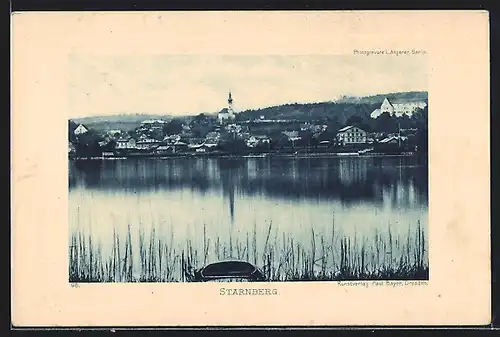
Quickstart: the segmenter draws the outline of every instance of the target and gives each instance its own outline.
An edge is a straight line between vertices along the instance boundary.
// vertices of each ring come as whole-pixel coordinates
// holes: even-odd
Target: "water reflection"
[[[77,187],[89,189],[139,192],[137,191],[157,190],[172,191],[186,189],[202,194],[220,195],[228,202],[232,220],[235,214],[235,197],[257,197],[277,200],[306,201],[338,201],[345,203],[367,202],[401,207],[426,205],[428,198],[428,181],[427,164],[417,157],[400,157],[378,158],[373,157],[353,158],[272,158],[178,158],[165,160],[153,159],[94,161],[82,161],[70,162],[69,173],[70,190]]]

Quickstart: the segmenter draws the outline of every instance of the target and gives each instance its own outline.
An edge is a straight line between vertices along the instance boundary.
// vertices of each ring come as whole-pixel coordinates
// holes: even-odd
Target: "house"
[[[189,143],[188,145],[187,143],[187,148],[190,149],[197,149],[203,147],[203,146],[205,142],[204,140],[196,139],[191,139]]]
[[[378,142],[380,144],[394,144],[392,145],[403,143],[407,140],[407,137],[403,136],[390,136],[383,139]]]
[[[180,137],[183,138],[191,138],[195,135],[194,134],[192,131],[186,130],[183,129],[181,133],[180,132]]]
[[[308,122],[303,123],[300,127],[301,132],[302,131],[306,131],[311,129],[311,124]]]
[[[75,153],[76,151],[76,149],[73,143],[71,142],[69,142],[68,153]]]
[[[379,151],[385,151],[389,152],[396,151],[400,151],[404,149],[408,149],[408,137],[395,135],[390,135],[377,142],[374,144],[375,148]]]
[[[173,135],[166,135],[163,140],[165,142],[168,144],[172,144],[176,142],[181,140],[181,135],[177,134]]]
[[[247,148],[248,147],[252,148],[257,146],[258,144],[258,142],[256,138],[254,137],[256,136],[253,136],[249,137],[246,141]]]
[[[152,146],[152,145],[156,145],[161,142],[160,140],[153,138],[150,137],[146,135],[141,135],[138,140],[137,143],[138,148],[148,148]]]
[[[109,144],[109,140],[102,140],[104,141],[99,141],[98,144],[100,147],[103,147]]]
[[[116,141],[116,148],[117,150],[128,149],[136,149],[136,140],[130,137],[128,138],[121,138]]]
[[[259,145],[270,144],[270,138],[264,135],[252,135],[254,136],[250,136],[246,141],[247,146],[252,148],[257,146]]]
[[[283,131],[283,134],[287,136],[289,138],[294,138],[298,137],[299,133],[298,131]]]
[[[292,143],[296,141],[301,139],[301,137],[299,135],[299,131],[283,131],[283,133]]]
[[[203,142],[203,147],[209,149],[214,149],[219,145],[218,141],[211,140],[207,140],[204,144]]]
[[[264,135],[255,135],[253,136],[258,142],[265,143],[270,143],[270,138],[268,136]]]
[[[237,124],[227,124],[224,128],[228,133],[239,134],[243,132],[241,131],[244,131],[242,126]]]
[[[386,133],[382,132],[373,132],[368,135],[368,137],[374,139],[372,140],[378,141],[382,139],[386,138]]]
[[[378,142],[380,144],[398,144],[398,139],[396,137],[392,136],[391,137],[387,137],[383,139]]]
[[[176,141],[172,146],[173,146],[173,152],[180,152],[184,151],[188,149],[188,144],[184,142],[180,141]]]
[[[155,124],[165,124],[166,122],[166,121],[159,119],[151,119],[149,120],[145,120],[141,122],[142,125]]]
[[[84,124],[79,124],[77,128],[74,130],[74,134],[76,135],[80,135],[84,134],[88,132],[88,128],[83,125]]]
[[[337,133],[336,137],[338,142],[343,145],[358,144],[363,144],[367,143],[367,132],[356,126],[351,125],[340,129]]]
[[[161,154],[172,153],[174,152],[174,147],[169,145],[161,145],[156,148],[155,148],[154,152],[157,154]]]
[[[156,145],[158,145],[159,141],[153,139],[147,138],[146,139],[142,139],[136,143],[136,148],[138,149],[147,150],[152,148]]]
[[[107,131],[107,135],[111,138],[113,138],[117,137],[121,135],[122,131],[117,129],[118,130],[111,130]]]
[[[243,139],[241,140],[248,141],[246,140],[250,139],[251,135],[249,132],[243,132],[241,133],[240,133],[236,135],[238,139]]]
[[[301,138],[299,135],[299,131],[284,131],[279,134],[279,136],[272,136],[273,139],[282,147],[286,147],[290,146],[294,147],[296,143],[296,141],[300,140]]]
[[[395,115],[396,117],[400,117],[404,115],[411,117],[415,111],[425,108],[427,105],[427,103],[423,101],[411,102],[393,103],[387,98],[385,98],[381,105],[380,109],[376,109],[370,114],[371,118],[377,118],[383,113],[387,112],[391,116]]]
[[[220,136],[221,136],[219,132],[210,132],[205,136],[206,141],[218,142],[220,140]]]
[[[314,133],[319,133],[327,130],[327,125],[325,124],[320,125],[316,124],[311,124],[310,122],[306,122],[302,124],[300,130],[303,131],[310,131]]]

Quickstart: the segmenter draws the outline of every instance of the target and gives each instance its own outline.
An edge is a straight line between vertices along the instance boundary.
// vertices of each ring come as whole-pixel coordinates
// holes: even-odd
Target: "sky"
[[[159,55],[106,56],[72,55],[68,61],[69,118],[142,113],[172,115],[176,116],[201,113],[218,112],[227,105],[227,97],[230,89],[234,100],[233,104],[236,111],[260,108],[279,104],[330,101],[343,95],[360,96],[403,91],[427,91],[427,73],[425,56],[311,55],[286,56],[282,55],[243,56],[237,55]]]

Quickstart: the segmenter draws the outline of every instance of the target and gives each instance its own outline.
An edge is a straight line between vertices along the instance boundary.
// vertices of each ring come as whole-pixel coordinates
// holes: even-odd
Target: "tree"
[[[215,121],[213,117],[205,115],[204,113],[201,113],[196,116],[193,119],[190,124],[191,126],[198,125],[210,126],[213,125],[214,121]]]
[[[82,157],[101,156],[102,154],[102,150],[99,143],[102,139],[93,129],[89,129],[86,133],[76,136],[75,143],[75,152],[78,157]]]
[[[260,142],[256,145],[255,150],[260,152],[269,150],[270,148],[270,143],[264,142]]]
[[[101,156],[102,154],[102,150],[99,144],[98,140],[93,140],[91,141],[82,143],[78,142],[75,147],[75,151],[77,156],[80,157],[84,157]]]
[[[116,141],[114,140],[110,140],[107,144],[102,147],[101,148],[102,151],[113,152],[115,150],[116,146]]]
[[[155,129],[151,131],[149,135],[150,137],[156,140],[162,140],[164,135],[161,129]]]
[[[220,147],[223,151],[230,153],[236,153],[244,151],[247,147],[245,141],[241,139],[232,139],[221,142]]]
[[[359,126],[361,124],[363,124],[363,119],[362,117],[355,115],[351,115],[346,121],[346,125],[350,125]]]
[[[323,132],[319,135],[318,140],[319,142],[324,141],[332,141],[336,136],[337,135],[333,132],[327,129],[327,130]]]
[[[414,123],[414,127],[418,128],[419,129],[423,129],[428,127],[428,108],[426,105],[426,107],[415,112],[412,117],[412,122]]]
[[[427,127],[423,128],[419,128],[416,134],[415,141],[417,147],[417,151],[420,152],[427,153],[428,151],[428,131]]]
[[[163,126],[163,132],[165,135],[169,135],[178,134],[182,132],[182,130],[183,124],[181,120],[177,119],[173,119],[171,120]]]
[[[311,146],[311,142],[313,137],[313,132],[310,130],[299,131],[300,140],[296,142],[296,145],[299,146]]]
[[[293,142],[285,135],[282,135],[279,139],[277,143],[277,145],[281,148],[293,146]]]
[[[377,132],[394,133],[398,131],[398,126],[397,117],[393,116],[392,116],[387,112],[383,112],[375,121],[375,131]]]
[[[76,140],[76,136],[75,136],[74,132],[78,126],[76,123],[71,120],[69,120],[68,123],[68,138],[70,142],[74,142]]]
[[[342,126],[342,124],[340,122],[339,117],[335,115],[335,116],[328,117],[326,122],[327,128],[326,130],[332,132],[341,128]]]
[[[317,147],[319,145],[319,141],[318,137],[313,136],[310,141],[310,143],[309,143],[311,147]]]
[[[270,139],[270,147],[273,149],[280,148],[280,140],[282,136],[282,135],[281,131],[277,129],[274,129],[269,132],[268,136]]]

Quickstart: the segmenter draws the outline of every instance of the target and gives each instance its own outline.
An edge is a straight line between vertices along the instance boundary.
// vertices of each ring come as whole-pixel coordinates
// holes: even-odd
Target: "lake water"
[[[313,252],[319,251],[326,241],[337,247],[334,235],[352,238],[357,242],[372,242],[378,236],[389,234],[401,242],[411,238],[418,225],[427,234],[428,210],[428,168],[426,160],[415,156],[395,157],[293,158],[276,157],[256,158],[190,158],[69,161],[69,214],[70,236],[79,233],[92,233],[93,242],[100,246],[100,254],[106,259],[113,253],[114,233],[125,238],[129,230],[132,234],[131,240],[137,245],[141,233],[150,238],[154,230],[154,240],[162,240],[179,253],[187,248],[195,251],[197,265],[226,258],[247,259],[258,264],[263,247],[275,246],[274,255],[277,259],[280,251],[277,247],[285,247],[287,242],[309,248],[313,239]],[[399,259],[395,248],[385,248],[394,252],[393,260]],[[402,245],[399,254],[404,254]]]

